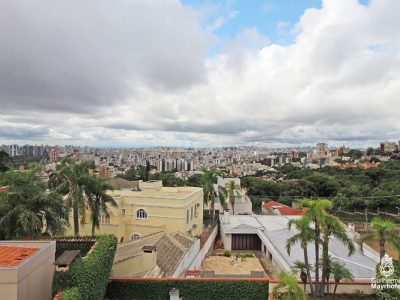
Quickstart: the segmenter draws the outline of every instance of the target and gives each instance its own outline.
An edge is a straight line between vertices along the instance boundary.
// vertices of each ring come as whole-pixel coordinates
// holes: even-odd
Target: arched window
[[[147,219],[147,212],[143,209],[139,209],[138,211],[137,209],[136,215],[137,219]]]
[[[135,233],[131,235],[130,240],[132,241],[137,240],[141,238],[141,235],[137,233]]]

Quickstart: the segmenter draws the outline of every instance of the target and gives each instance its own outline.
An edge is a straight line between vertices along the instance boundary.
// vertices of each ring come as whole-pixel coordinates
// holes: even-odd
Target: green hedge
[[[86,256],[84,258],[78,257],[70,268],[69,273],[69,281],[68,285],[69,289],[65,290],[61,299],[64,300],[72,298],[64,298],[65,294],[72,293],[71,289],[77,289],[77,293],[81,296],[77,299],[83,299],[98,300],[103,299],[107,286],[112,267],[117,244],[117,238],[113,235],[105,235],[103,236],[99,236],[91,252]]]
[[[169,299],[169,292],[171,288],[176,288],[180,290],[180,295],[183,299],[198,300],[221,300],[225,299],[233,300],[237,299],[244,300],[263,300],[268,299],[268,282],[264,281],[231,280],[227,279],[222,281],[190,280],[112,280],[107,289],[106,298],[111,300],[116,299],[120,300],[124,299],[141,300],[165,300]]]
[[[56,249],[55,258],[57,259],[64,251],[69,250],[80,250],[79,256],[83,257],[86,256],[95,243],[97,238],[92,236],[80,237],[75,237],[71,236],[67,237],[62,236],[58,237],[52,237],[51,240],[56,240]],[[58,272],[57,271],[54,273],[53,280],[52,293],[53,297],[60,291],[67,289],[70,285],[70,280],[69,271],[63,272],[64,271]],[[70,267],[72,268],[73,263]]]
[[[81,300],[82,298],[79,292],[78,288],[75,287],[67,290],[63,292],[62,297],[61,299],[66,300]]]

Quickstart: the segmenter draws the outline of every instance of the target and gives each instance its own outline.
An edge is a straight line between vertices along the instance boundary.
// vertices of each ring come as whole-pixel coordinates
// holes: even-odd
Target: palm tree
[[[74,233],[75,235],[79,235],[79,213],[81,214],[82,220],[85,220],[85,190],[84,183],[89,175],[88,173],[89,167],[87,163],[82,163],[78,164],[70,155],[61,161],[61,164],[56,166],[56,170],[51,172],[49,176],[49,186],[57,192],[66,196],[66,208],[73,211]]]
[[[318,296],[320,292],[319,287],[319,271],[320,267],[319,262],[319,251],[321,235],[321,225],[324,219],[328,214],[325,210],[333,208],[331,201],[323,199],[317,200],[303,199],[300,201],[300,205],[308,208],[305,213],[303,217],[309,224],[314,223],[314,234],[315,238],[314,242],[315,246],[315,285],[314,296]]]
[[[95,228],[99,229],[100,224],[99,220],[100,218],[100,214],[104,214],[106,218],[110,217],[109,210],[109,206],[117,207],[117,204],[111,195],[106,194],[107,190],[113,190],[113,187],[107,183],[93,176],[90,177],[86,178],[87,182],[85,186],[85,191],[88,201],[88,206],[91,213],[92,228],[91,231],[93,237],[95,234]]]
[[[36,175],[36,170],[22,173],[12,171],[5,172],[0,175],[0,185],[5,185],[9,186],[9,191],[0,193],[0,237],[6,239],[26,237],[35,237],[45,235],[63,234],[66,223],[67,213],[63,203],[62,198],[58,193],[46,191],[46,186]]]
[[[345,227],[337,217],[330,215],[326,215],[323,219],[321,224],[322,242],[322,249],[323,253],[322,258],[322,267],[321,284],[320,293],[324,294],[324,287],[326,278],[328,275],[329,249],[329,245],[330,237],[334,236],[337,239],[343,243],[347,248],[349,252],[349,256],[353,254],[355,250],[354,242],[348,237]]]
[[[298,233],[289,238],[286,243],[286,247],[288,255],[290,255],[291,247],[298,243],[300,243],[301,248],[303,249],[304,259],[304,263],[306,267],[307,276],[309,280],[311,294],[314,294],[313,284],[312,284],[309,260],[308,259],[308,251],[307,247],[308,243],[315,241],[314,231],[310,228],[309,224],[306,219],[293,219],[289,220],[288,224],[288,228],[291,229],[292,225],[295,225],[296,229],[297,229]]]
[[[276,285],[273,289],[272,293],[273,293],[274,298],[278,299],[297,300],[306,300],[306,295],[298,284],[298,280],[296,274],[292,273],[280,272],[278,276],[281,282]]]
[[[10,169],[8,165],[13,163],[12,159],[11,158],[8,153],[3,150],[0,150],[0,172],[4,172]]]
[[[237,184],[236,184],[234,180],[230,180],[225,184],[225,188],[226,188],[229,200],[229,203],[231,204],[232,210],[233,215],[234,213],[234,208],[236,196],[239,196],[241,191],[241,187]]]
[[[227,207],[226,199],[228,198],[228,193],[226,188],[221,186],[218,186],[218,196],[220,203],[222,209],[226,209]]]
[[[333,299],[335,299],[336,290],[339,283],[342,279],[348,280],[352,280],[354,279],[353,275],[351,271],[345,267],[345,265],[341,263],[336,261],[337,262],[332,262],[331,268],[331,272],[333,276],[335,281],[335,285],[333,293]]]
[[[214,209],[215,195],[214,185],[217,181],[218,171],[215,169],[207,169],[202,172],[204,172],[202,176],[203,196],[204,202],[207,206],[210,202],[210,209],[212,210],[213,216],[214,218],[214,213],[215,213]]]
[[[331,270],[333,259],[332,255],[328,255],[328,256],[325,260],[326,267],[326,271],[325,275],[323,279],[324,279],[326,284],[327,284],[327,292],[329,295],[329,282],[331,275]],[[324,259],[321,259],[320,262],[321,266],[324,262]]]
[[[306,286],[308,277],[307,272],[309,272],[310,268],[311,268],[310,265],[298,260],[295,260],[293,264],[293,270],[299,272],[299,276],[303,283],[304,287],[303,286],[304,292],[305,294],[306,292]],[[310,283],[310,287],[312,286]],[[310,280],[311,282],[311,277]]]
[[[396,250],[400,252],[400,238],[397,229],[396,224],[389,220],[385,220],[378,218],[374,218],[371,223],[372,227],[372,232],[364,236],[359,240],[359,244],[362,252],[363,250],[363,246],[364,242],[372,240],[378,240],[380,248],[380,263],[386,252],[386,241],[390,241],[392,245],[396,248]]]

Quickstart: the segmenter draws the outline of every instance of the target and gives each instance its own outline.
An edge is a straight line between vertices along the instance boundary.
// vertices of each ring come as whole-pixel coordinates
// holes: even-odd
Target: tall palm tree
[[[272,291],[274,298],[279,299],[302,300],[306,300],[306,295],[298,284],[298,280],[296,274],[292,273],[280,272],[278,276],[281,282],[274,287]]]
[[[314,232],[315,238],[314,242],[315,246],[315,285],[314,296],[318,296],[320,292],[319,285],[319,271],[320,267],[319,260],[319,253],[321,234],[321,225],[323,222],[325,217],[328,215],[327,210],[332,208],[332,204],[331,201],[323,199],[315,200],[303,199],[299,202],[301,206],[308,208],[305,213],[303,217],[309,224],[313,223],[314,227]]]
[[[306,219],[290,219],[288,223],[288,227],[290,230],[293,225],[297,228],[298,233],[289,238],[286,243],[286,248],[288,255],[290,255],[291,249],[295,244],[300,243],[300,247],[303,249],[304,259],[304,263],[306,267],[306,271],[309,282],[311,294],[314,294],[314,290],[313,287],[309,261],[308,256],[308,251],[307,247],[308,243],[314,242],[315,238],[314,231],[310,228],[309,223]]]
[[[226,201],[228,198],[228,193],[226,188],[221,186],[218,186],[218,196],[220,203],[222,209],[226,209],[227,208],[227,204]]]
[[[104,214],[106,218],[110,217],[109,210],[109,206],[116,207],[117,205],[116,201],[111,196],[106,193],[109,190],[113,190],[113,187],[109,184],[98,178],[93,176],[86,179],[85,191],[88,201],[88,206],[91,213],[92,228],[91,230],[93,237],[95,234],[95,228],[99,229],[100,223],[100,214]]]
[[[341,263],[336,261],[337,262],[332,262],[331,269],[331,271],[335,281],[335,285],[333,293],[333,299],[335,299],[336,290],[339,283],[342,279],[346,280],[350,280],[350,281],[354,279],[353,275],[351,271],[345,267],[345,265]]]
[[[202,176],[203,196],[204,202],[207,206],[210,202],[210,208],[212,211],[214,217],[214,210],[215,194],[214,185],[217,181],[218,171],[215,169],[205,169]]]
[[[325,260],[326,268],[326,272],[324,278],[321,278],[325,280],[325,284],[327,285],[327,292],[329,295],[329,283],[331,275],[331,269],[333,261],[333,259],[332,255],[328,255],[328,256]],[[320,262],[321,265],[325,264],[324,263],[324,259],[321,259]]]
[[[348,254],[349,256],[353,254],[355,250],[354,242],[348,237],[345,227],[338,218],[332,215],[326,215],[322,220],[321,224],[322,242],[322,249],[323,253],[322,258],[322,269],[321,282],[320,293],[324,294],[324,288],[325,282],[328,272],[329,250],[329,245],[330,237],[334,237],[340,241],[346,246],[349,252]]]
[[[239,196],[241,191],[241,187],[237,184],[236,184],[234,180],[230,180],[225,184],[225,188],[226,188],[229,200],[229,203],[231,204],[232,210],[233,215],[234,213],[234,208],[236,196]]]
[[[293,262],[293,270],[299,272],[299,276],[303,283],[304,294],[305,292],[306,294],[306,289],[307,279],[309,278],[307,274],[308,270],[310,270],[310,265],[309,265],[304,262],[297,260]],[[311,284],[310,287],[312,286]],[[311,278],[310,279],[311,281]]]
[[[45,235],[63,234],[67,218],[67,212],[65,208],[61,197],[58,193],[46,191],[46,186],[36,175],[36,170],[22,173],[12,171],[5,172],[0,175],[0,185],[5,185],[9,186],[9,191],[0,193],[0,237],[7,239],[26,237],[35,237]]]
[[[372,240],[378,240],[380,248],[380,263],[386,252],[386,242],[389,241],[396,249],[396,250],[400,252],[400,238],[398,233],[397,228],[395,223],[389,220],[385,220],[378,218],[374,218],[371,223],[372,227],[372,232],[364,236],[359,240],[359,244],[362,252],[363,250],[363,246],[364,242]]]
[[[89,174],[89,165],[86,163],[77,163],[70,155],[62,160],[60,164],[56,166],[56,170],[51,172],[49,176],[49,186],[57,192],[65,196],[66,196],[66,206],[68,210],[72,210],[73,214],[74,232],[75,235],[79,235],[79,212],[81,215],[83,221],[85,217],[86,208],[85,203],[85,189],[84,184]]]

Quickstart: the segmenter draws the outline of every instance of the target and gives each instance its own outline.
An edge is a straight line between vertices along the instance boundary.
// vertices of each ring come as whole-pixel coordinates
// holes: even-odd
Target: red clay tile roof
[[[279,210],[279,211],[282,216],[290,216],[297,215],[301,216],[304,215],[305,211],[303,210],[297,210],[290,207],[282,207],[277,209]]]
[[[15,267],[19,265],[25,260],[31,256],[39,250],[35,248],[12,247],[4,246],[0,246],[0,267]]]
[[[269,201],[265,203],[264,202],[264,207],[268,209],[273,207],[274,206],[286,206],[286,207],[288,206],[281,203],[274,201]]]
[[[305,211],[306,210],[297,210],[290,207],[284,204],[274,201],[270,201],[266,203],[264,203],[263,207],[269,210],[272,210],[273,207],[277,207],[278,212],[279,210],[280,215],[284,216],[301,215],[299,216],[304,215]]]

